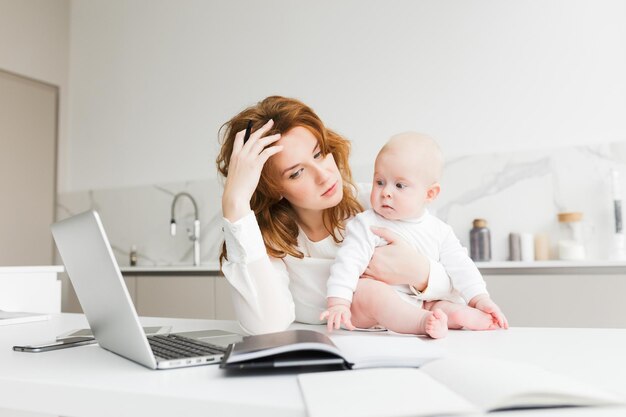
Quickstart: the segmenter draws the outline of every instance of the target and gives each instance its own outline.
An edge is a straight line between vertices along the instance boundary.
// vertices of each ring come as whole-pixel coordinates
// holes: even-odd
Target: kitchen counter
[[[626,261],[566,261],[552,260],[548,261],[520,262],[512,261],[475,262],[482,275],[566,275],[613,274],[626,274]],[[199,266],[187,265],[156,265],[124,266],[119,268],[124,276],[137,276],[141,275],[148,276],[184,275],[189,276],[222,276],[218,262],[207,262]],[[51,267],[27,267],[31,269],[38,268],[53,268]],[[64,271],[61,265],[54,268],[61,268],[59,272]],[[0,267],[0,273],[6,268]],[[25,268],[23,267],[8,267],[12,268]]]
[[[139,315],[167,317],[206,318],[235,319],[236,315],[231,300],[231,290],[230,285],[221,273],[218,262],[207,262],[197,266],[186,264],[125,266],[120,268],[130,295],[134,303]]]
[[[125,266],[119,268],[124,276],[166,276],[170,275],[183,276],[221,276],[221,272],[218,262],[209,262],[196,266],[187,264],[183,265],[153,265]]]
[[[476,262],[477,267],[483,275],[591,275],[626,274],[626,261],[610,261],[606,260],[586,261],[569,261],[552,260],[548,261],[538,261],[528,262],[514,261]]]

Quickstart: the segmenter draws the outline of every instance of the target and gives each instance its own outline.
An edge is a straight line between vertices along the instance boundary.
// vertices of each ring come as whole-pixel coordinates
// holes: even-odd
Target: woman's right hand
[[[387,241],[388,245],[377,247],[367,267],[360,278],[368,278],[384,282],[390,285],[412,285],[417,291],[422,291],[428,286],[430,271],[430,263],[428,258],[396,233],[384,227],[371,227],[372,232]]]
[[[264,137],[263,135],[269,131],[273,125],[271,118],[266,124],[250,135],[249,140],[244,144],[245,130],[239,131],[235,137],[222,199],[222,206],[223,216],[230,221],[234,222],[245,216],[250,211],[250,200],[258,184],[263,166],[269,158],[283,149],[282,145],[268,146],[280,139],[280,133]]]

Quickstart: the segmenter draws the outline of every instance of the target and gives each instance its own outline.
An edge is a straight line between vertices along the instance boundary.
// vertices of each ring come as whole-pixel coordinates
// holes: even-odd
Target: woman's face
[[[284,147],[282,151],[271,157],[271,162],[278,171],[283,197],[289,201],[297,213],[304,211],[317,211],[336,206],[343,199],[343,188],[342,179],[338,168],[331,153],[323,156],[320,150],[317,140],[309,130],[303,127],[295,127],[282,135],[280,140],[275,143]]]

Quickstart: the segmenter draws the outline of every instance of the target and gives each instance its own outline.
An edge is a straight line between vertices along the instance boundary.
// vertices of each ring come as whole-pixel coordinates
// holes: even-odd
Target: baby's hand
[[[508,322],[506,318],[497,305],[489,296],[485,294],[480,295],[475,297],[470,301],[470,305],[479,310],[491,315],[495,324],[496,322],[500,328],[508,329]]]
[[[331,302],[329,299],[328,308],[320,316],[321,320],[327,319],[327,328],[330,333],[333,329],[339,329],[342,323],[343,323],[348,330],[354,330],[355,328],[351,322],[350,304],[347,300],[345,302]]]

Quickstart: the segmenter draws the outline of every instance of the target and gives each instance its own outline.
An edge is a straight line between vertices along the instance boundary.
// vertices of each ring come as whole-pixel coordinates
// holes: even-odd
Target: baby
[[[327,286],[327,310],[322,313],[321,319],[327,319],[328,330],[339,328],[341,324],[352,331],[357,326],[364,329],[378,324],[398,333],[425,334],[433,338],[441,338],[447,334],[448,328],[457,329],[485,330],[508,327],[507,321],[497,305],[490,299],[482,276],[454,234],[450,226],[428,213],[425,206],[436,199],[440,191],[439,183],[443,168],[443,155],[434,140],[422,134],[408,132],[394,136],[383,146],[376,159],[373,186],[370,197],[372,209],[359,214],[347,224],[345,237],[331,270]],[[440,262],[450,277],[453,290],[449,300],[422,300],[420,292],[407,285],[382,286],[374,301],[361,298],[358,309],[352,304],[353,296],[357,299],[359,292],[355,293],[359,279],[365,270],[377,246],[386,245],[386,241],[371,231],[372,226],[388,228],[404,238],[430,259]],[[429,273],[427,269],[416,273]]]

